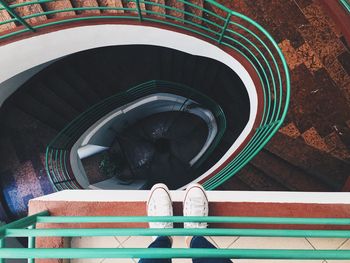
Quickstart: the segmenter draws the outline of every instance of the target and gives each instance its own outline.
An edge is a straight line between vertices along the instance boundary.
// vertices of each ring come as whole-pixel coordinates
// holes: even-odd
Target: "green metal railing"
[[[242,168],[257,154],[279,129],[286,115],[289,103],[290,93],[290,78],[287,63],[277,44],[269,33],[255,21],[212,0],[204,0],[204,6],[197,5],[188,0],[177,0],[178,5],[170,5],[158,3],[151,0],[130,0],[126,2],[135,4],[135,9],[128,6],[120,7],[108,7],[104,6],[90,7],[76,7],[59,10],[44,11],[24,16],[19,16],[16,10],[36,4],[43,4],[53,2],[53,0],[42,0],[26,2],[18,4],[8,5],[2,0],[0,1],[3,5],[2,9],[12,14],[12,19],[0,22],[1,26],[12,22],[18,25],[16,29],[0,35],[0,39],[5,39],[28,32],[36,31],[51,26],[80,21],[101,20],[136,20],[151,23],[155,25],[164,25],[183,30],[241,55],[255,70],[261,85],[257,92],[263,95],[258,104],[264,106],[261,108],[262,118],[258,127],[249,141],[245,146],[225,167],[208,179],[203,184],[206,189],[214,189],[234,175]],[[54,14],[72,12],[76,14],[60,18],[50,19]],[[56,153],[57,159],[63,159],[69,153],[60,151]],[[46,20],[33,24],[31,19],[45,16]],[[66,181],[73,188],[78,187],[74,181]],[[96,11],[96,13],[82,13],[85,11]],[[63,164],[62,169],[66,169]],[[61,166],[57,163],[56,167]],[[119,13],[110,13],[114,11]]]
[[[350,12],[350,2],[347,0],[339,0],[339,1],[344,8],[349,14]]]
[[[35,239],[39,237],[83,237],[106,236],[191,236],[195,235],[210,236],[237,236],[258,237],[335,238],[350,238],[350,219],[346,218],[292,218],[270,217],[231,217],[227,216],[191,217],[175,216],[171,217],[123,216],[51,216],[45,211],[0,227],[0,263],[7,259],[28,259],[28,262],[34,262],[34,258],[63,258],[67,259],[80,258],[189,258],[204,257],[208,258],[259,259],[293,259],[306,260],[317,259],[324,260],[328,259],[341,260],[350,259],[350,250],[306,250],[284,249],[216,249],[180,248],[173,249],[157,248],[148,249],[144,248],[35,248]],[[241,224],[270,225],[284,225],[284,229],[221,228],[191,229],[178,228],[170,229],[135,228],[74,228],[74,224],[79,224],[79,227],[86,223],[114,224],[127,222],[131,223],[160,222],[197,222]],[[28,237],[28,248],[5,248],[7,237]],[[315,230],[311,229],[305,230],[285,229],[286,225],[310,225],[309,229],[316,225],[324,227],[346,227],[346,230]],[[49,228],[53,224],[63,224],[58,228]],[[46,223],[45,228],[39,228],[38,223]]]
[[[46,158],[45,158],[47,174],[56,190],[75,189],[80,189],[82,188],[77,181],[70,165],[70,153],[73,146],[82,134],[97,121],[114,110],[126,104],[155,93],[169,93],[179,95],[197,102],[202,106],[210,110],[213,114],[217,123],[218,128],[218,132],[214,139],[206,151],[196,163],[195,167],[200,166],[212,152],[220,141],[226,130],[226,119],[222,110],[218,104],[208,97],[197,91],[184,85],[166,81],[152,80],[107,98],[92,106],[69,123],[49,144],[46,149]]]

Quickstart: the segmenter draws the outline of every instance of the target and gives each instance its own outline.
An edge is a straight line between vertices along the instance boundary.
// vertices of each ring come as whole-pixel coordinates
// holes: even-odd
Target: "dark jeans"
[[[199,236],[194,236],[191,241],[190,246],[192,248],[211,248],[215,249],[216,247],[211,244],[208,240],[203,237]],[[159,236],[155,241],[150,244],[149,248],[171,248],[171,243],[169,238],[165,236]],[[194,262],[192,263],[232,263],[232,261],[228,259],[222,258],[195,258],[191,260]],[[171,259],[140,259],[138,263],[171,263]]]

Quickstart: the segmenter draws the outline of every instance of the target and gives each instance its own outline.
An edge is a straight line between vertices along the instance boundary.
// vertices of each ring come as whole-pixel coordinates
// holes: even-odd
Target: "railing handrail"
[[[4,262],[5,258],[13,259],[17,258],[107,258],[195,258],[199,256],[209,258],[282,259],[350,259],[350,250],[309,250],[287,249],[195,249],[181,249],[173,248],[169,249],[159,248],[155,249],[141,248],[134,249],[126,248],[58,248],[35,248],[35,238],[42,237],[121,236],[162,236],[166,235],[179,236],[192,236],[196,235],[215,236],[285,237],[295,237],[350,238],[350,229],[341,230],[285,229],[221,228],[209,228],[205,229],[191,228],[176,228],[170,229],[148,228],[106,228],[106,223],[164,222],[193,222],[263,224],[281,224],[324,225],[333,225],[350,226],[350,218],[313,218],[259,217],[218,216],[200,217],[188,217],[180,216],[166,217],[160,216],[156,217],[138,216],[50,216],[47,210],[4,226],[0,227],[0,263]],[[32,241],[28,243],[28,248],[5,248],[5,239],[11,237],[27,237]],[[85,223],[103,223],[100,228],[72,228],[72,224],[83,224]],[[55,224],[62,223],[61,228],[50,228],[50,224]],[[38,223],[45,223],[45,228],[36,228]]]
[[[78,221],[80,223],[102,223],[145,222],[159,222],[160,218],[162,222],[174,222],[178,223],[191,222],[223,223],[248,224],[289,224],[296,225],[300,224],[305,225],[350,225],[350,218],[309,218],[287,217],[269,217],[225,216],[193,216],[189,217],[179,216],[131,216],[133,217],[127,216],[47,216],[37,215],[37,223],[73,223]]]
[[[339,0],[339,1],[345,10],[350,14],[350,2],[347,0]]]

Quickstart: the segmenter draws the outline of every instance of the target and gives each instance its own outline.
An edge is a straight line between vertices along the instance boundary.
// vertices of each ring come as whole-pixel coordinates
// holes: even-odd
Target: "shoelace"
[[[207,213],[207,207],[205,202],[202,197],[193,197],[189,199],[190,207],[187,209],[191,211],[191,212],[190,216],[198,215],[199,216],[205,216]],[[196,228],[200,227],[205,228],[207,225],[207,223],[191,222],[187,222],[186,224],[188,228]]]
[[[152,207],[152,209],[160,211],[164,211],[164,213],[159,213],[162,215],[167,215],[168,213],[169,206],[169,202],[165,200],[160,199],[157,203],[153,202]],[[172,223],[170,222],[154,222],[153,225],[154,227],[159,228],[170,228],[172,227]]]

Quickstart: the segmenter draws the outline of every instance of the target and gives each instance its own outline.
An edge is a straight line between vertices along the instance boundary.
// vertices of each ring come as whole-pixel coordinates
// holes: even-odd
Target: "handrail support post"
[[[222,29],[222,31],[218,40],[218,43],[221,44],[224,36],[225,34],[230,21],[232,14],[231,12],[228,12],[225,23]]]
[[[35,248],[35,237],[28,237],[28,247],[29,249],[34,248]],[[33,258],[28,258],[27,262],[30,263],[34,263],[35,261],[35,259]],[[35,223],[34,225],[29,226],[28,229],[35,229],[36,227]]]
[[[141,9],[140,0],[134,0],[136,1],[136,5],[139,18],[140,21],[143,21],[143,18]]]
[[[1,237],[0,240],[0,249],[5,248],[5,237]],[[5,259],[1,257],[0,258],[0,263],[5,263]]]

